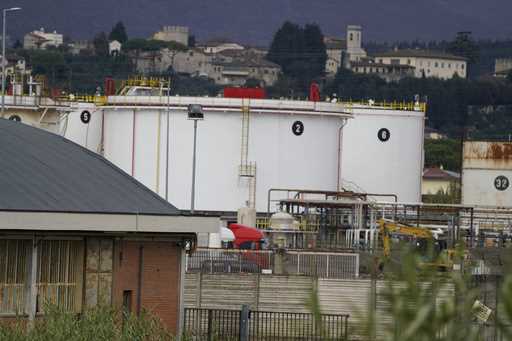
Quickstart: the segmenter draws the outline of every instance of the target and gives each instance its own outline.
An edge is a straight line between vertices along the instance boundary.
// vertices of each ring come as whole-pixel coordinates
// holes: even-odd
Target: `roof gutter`
[[[118,232],[122,233],[126,232],[137,233],[210,233],[219,232],[220,221],[219,217],[175,216],[148,215],[104,214],[78,213],[38,212],[28,212],[0,211],[0,230],[62,231],[85,232]]]

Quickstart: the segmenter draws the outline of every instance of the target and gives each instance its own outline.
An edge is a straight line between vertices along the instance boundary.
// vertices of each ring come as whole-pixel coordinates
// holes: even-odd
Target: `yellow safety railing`
[[[298,221],[298,230],[304,232],[315,232],[319,230],[320,224],[317,217],[310,215],[312,216],[301,216],[295,217]],[[256,218],[256,228],[264,230],[272,230],[269,218]]]
[[[125,86],[140,86],[155,87],[159,87],[163,85],[167,85],[169,81],[168,79],[155,77],[150,77],[136,76],[138,77],[134,77],[130,78],[124,82],[123,82]]]
[[[76,102],[89,103],[102,104],[106,104],[107,102],[107,96],[103,96],[83,95],[73,95],[71,94],[67,96],[60,96],[54,99],[57,101],[64,102]]]
[[[361,101],[353,101],[349,100],[351,101],[346,101],[338,102],[338,104],[346,106],[371,106],[378,107],[395,110],[412,111],[417,111],[426,112],[427,108],[427,103],[421,102],[417,102],[393,101],[389,102],[385,101],[380,102],[370,101],[363,102]]]

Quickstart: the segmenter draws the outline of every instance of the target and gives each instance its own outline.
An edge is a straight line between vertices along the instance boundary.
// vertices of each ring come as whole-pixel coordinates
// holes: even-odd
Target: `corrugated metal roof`
[[[179,210],[117,167],[102,157],[60,136],[20,123],[0,118],[0,210],[60,212],[170,215],[179,215]]]

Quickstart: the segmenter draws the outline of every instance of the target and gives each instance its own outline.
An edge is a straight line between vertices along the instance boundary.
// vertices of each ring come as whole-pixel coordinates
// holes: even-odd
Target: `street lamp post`
[[[2,42],[2,85],[1,89],[2,93],[1,106],[1,111],[2,117],[3,117],[5,109],[5,85],[6,79],[5,66],[7,59],[5,55],[5,51],[6,29],[6,16],[7,12],[21,10],[21,8],[19,7],[13,7],[11,8],[3,9],[3,19]]]
[[[202,108],[200,105],[188,105],[188,119],[194,121],[194,133],[193,152],[192,175],[191,199],[191,213],[194,214],[195,204],[195,184],[196,162],[196,151],[197,129],[197,124],[198,120],[203,120],[204,116]]]

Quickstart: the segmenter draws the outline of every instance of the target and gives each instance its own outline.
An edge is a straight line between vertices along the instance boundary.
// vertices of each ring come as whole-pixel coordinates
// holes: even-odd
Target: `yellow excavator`
[[[428,228],[411,226],[384,219],[378,220],[379,230],[383,245],[383,254],[386,259],[390,259],[391,255],[391,246],[393,237],[402,238],[414,242],[415,248],[419,251],[425,254],[431,252],[433,257],[428,257],[431,259],[425,259],[421,266],[432,266],[441,271],[450,271],[460,268],[455,262],[456,250],[447,248],[447,244],[445,240],[437,240],[434,235]]]

